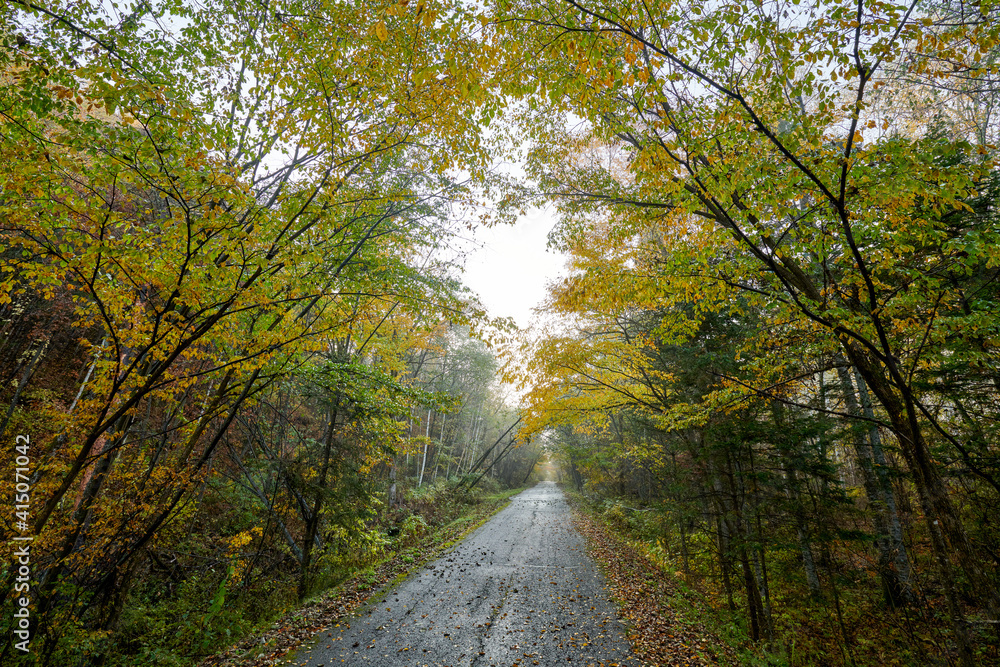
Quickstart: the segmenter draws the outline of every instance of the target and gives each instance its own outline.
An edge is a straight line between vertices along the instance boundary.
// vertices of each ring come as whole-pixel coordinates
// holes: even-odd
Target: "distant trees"
[[[500,384],[498,361],[482,341],[470,337],[468,331],[458,327],[450,327],[438,331],[428,346],[410,358],[408,369],[416,385],[445,399],[435,410],[431,405],[409,416],[413,442],[420,442],[420,449],[414,452],[413,461],[406,460],[408,474],[415,474],[418,487],[439,478],[461,478],[467,486],[481,475],[499,478],[508,486],[518,486],[526,480],[538,458],[539,444],[532,445],[521,438],[517,410],[508,405]]]

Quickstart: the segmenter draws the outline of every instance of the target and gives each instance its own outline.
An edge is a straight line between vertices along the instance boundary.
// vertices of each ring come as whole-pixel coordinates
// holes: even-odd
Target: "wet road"
[[[543,482],[513,498],[512,503],[447,555],[425,567],[349,623],[320,632],[318,642],[294,656],[293,664],[314,667],[343,664],[388,667],[416,666],[561,665],[635,665],[612,604],[604,597],[604,580],[586,554],[583,540],[572,527],[570,512],[562,493],[552,482]]]

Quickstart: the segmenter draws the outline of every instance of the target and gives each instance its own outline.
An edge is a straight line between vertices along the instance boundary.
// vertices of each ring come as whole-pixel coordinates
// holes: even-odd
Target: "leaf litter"
[[[611,598],[618,604],[621,618],[628,627],[628,639],[632,645],[634,655],[648,666],[702,666],[739,664],[734,650],[720,641],[703,627],[684,618],[670,602],[682,595],[672,577],[626,541],[573,504],[574,525],[585,539],[589,554],[601,569],[607,581]]]

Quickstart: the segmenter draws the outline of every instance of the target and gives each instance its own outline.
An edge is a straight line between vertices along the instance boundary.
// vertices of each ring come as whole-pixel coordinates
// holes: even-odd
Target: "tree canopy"
[[[744,610],[751,640],[783,642],[779,604],[805,590],[804,610],[834,597],[843,662],[859,644],[839,602],[848,578],[850,594],[874,608],[944,610],[940,642],[965,666],[988,654],[986,630],[997,619],[997,525],[986,509],[1000,500],[998,317],[1000,8],[994,0],[917,2],[817,0],[614,2],[579,0],[510,1],[144,0],[123,3],[14,0],[0,7],[0,367],[3,438],[31,432],[31,498],[30,530],[37,556],[33,603],[45,646],[38,664],[91,654],[112,661],[115,632],[138,623],[128,610],[175,583],[210,600],[203,635],[235,586],[250,591],[271,570],[289,574],[301,601],[359,553],[383,548],[378,522],[401,520],[398,492],[429,499],[446,480],[467,491],[484,479],[508,486],[523,485],[549,448],[578,488],[646,503],[661,519],[656,540],[676,541],[686,575],[716,577],[727,607]],[[460,281],[460,235],[471,225],[506,221],[539,200],[553,203],[559,217],[550,240],[571,258],[544,307],[566,326],[527,342],[523,406],[507,406],[496,383],[499,362],[480,340],[490,317]],[[206,549],[226,577],[166,563]]]

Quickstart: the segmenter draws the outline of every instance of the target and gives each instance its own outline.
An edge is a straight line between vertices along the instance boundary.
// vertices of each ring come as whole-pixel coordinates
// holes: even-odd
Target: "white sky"
[[[566,257],[554,250],[547,250],[547,237],[555,222],[554,214],[544,209],[531,209],[513,225],[499,225],[489,228],[477,227],[475,234],[478,245],[467,257],[463,282],[478,294],[492,317],[512,317],[520,328],[527,328],[533,317],[531,311],[542,302],[546,294],[546,284],[564,272]]]

